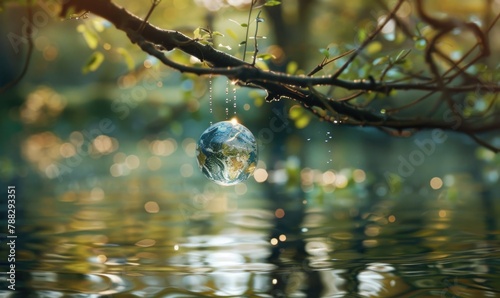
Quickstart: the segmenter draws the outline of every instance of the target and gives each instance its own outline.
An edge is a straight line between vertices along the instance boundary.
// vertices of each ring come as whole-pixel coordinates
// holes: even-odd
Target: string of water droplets
[[[210,73],[209,78],[209,104],[210,122],[210,127],[213,123],[212,124],[213,115],[213,102],[212,85],[212,76]]]
[[[236,117],[237,111],[237,105],[236,101],[237,97],[236,90],[236,85],[234,82],[233,87],[233,108],[234,112],[233,110],[234,117]]]
[[[225,93],[226,95],[225,102],[226,100],[225,108],[226,116],[226,120],[230,119],[229,118],[229,107],[228,109],[229,101],[229,80],[227,80],[226,83]]]
[[[327,164],[329,164],[333,162],[331,154],[331,150],[329,146],[328,145],[329,150],[328,148],[328,159]],[[326,134],[325,143],[328,143],[330,139],[332,139],[331,133],[328,131]]]

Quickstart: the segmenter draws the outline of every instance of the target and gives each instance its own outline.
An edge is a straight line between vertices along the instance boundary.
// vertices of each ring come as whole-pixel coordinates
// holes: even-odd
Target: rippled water
[[[445,199],[442,192],[427,190],[417,192],[409,190],[394,198],[377,195],[369,189],[363,196],[345,195],[340,192],[325,193],[321,205],[301,194],[268,188],[253,181],[247,182],[245,187],[220,187],[196,175],[191,180],[174,175],[169,176],[148,174],[116,178],[94,178],[64,184],[55,182],[24,191],[28,204],[20,204],[16,292],[1,290],[1,297],[328,297],[500,297],[500,291],[499,198],[491,197],[492,192],[466,185],[471,190],[454,200]]]

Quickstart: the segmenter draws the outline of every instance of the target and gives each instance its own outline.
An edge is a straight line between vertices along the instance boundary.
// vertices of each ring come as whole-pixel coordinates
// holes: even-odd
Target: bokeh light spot
[[[430,181],[430,185],[432,189],[436,190],[441,188],[443,186],[443,182],[441,178],[437,177],[433,177]]]
[[[145,210],[149,213],[158,213],[160,209],[160,208],[157,202],[151,201],[147,201],[144,206]]]
[[[276,208],[275,215],[278,218],[283,218],[285,216],[285,212],[282,208],[278,208],[277,210]]]

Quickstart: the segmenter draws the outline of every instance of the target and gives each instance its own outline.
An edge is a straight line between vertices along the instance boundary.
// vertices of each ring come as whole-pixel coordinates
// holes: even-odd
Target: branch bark
[[[448,95],[469,92],[499,93],[500,84],[476,82],[460,85],[453,85],[440,79],[422,79],[405,83],[376,81],[372,78],[365,80],[349,81],[338,78],[340,74],[357,56],[352,55],[344,67],[332,75],[319,77],[315,76],[297,76],[262,70],[244,61],[191,38],[177,31],[162,29],[147,22],[143,27],[143,20],[109,0],[70,0],[63,5],[61,13],[64,16],[69,9],[88,11],[109,21],[119,30],[126,32],[131,41],[139,45],[143,51],[158,58],[162,63],[179,71],[203,75],[213,74],[226,76],[241,85],[260,88],[267,91],[266,101],[279,100],[283,98],[292,99],[313,112],[318,108],[327,111],[332,111],[336,114],[323,118],[328,121],[349,125],[358,125],[378,127],[385,129],[403,130],[438,129],[458,131],[467,134],[483,145],[484,141],[479,142],[476,134],[500,129],[500,119],[477,124],[476,122],[461,118],[459,122],[442,119],[423,119],[416,117],[397,117],[352,104],[347,100],[336,100],[316,91],[314,86],[327,85],[360,92],[377,92],[385,95],[394,90],[406,90],[438,92],[446,96],[451,110],[455,111],[455,106]],[[194,67],[180,64],[171,60],[165,55],[164,50],[168,51],[178,49],[207,63],[210,67]],[[486,34],[481,33],[479,41],[484,54],[489,52]],[[358,53],[377,35],[385,23],[375,30],[366,42],[353,53]],[[387,14],[386,22],[393,17],[403,0],[400,0],[392,11]],[[500,148],[490,147],[488,147],[498,153]],[[432,49],[428,49],[427,56],[432,55]],[[448,23],[445,31],[450,31]],[[434,68],[432,73],[437,73]]]

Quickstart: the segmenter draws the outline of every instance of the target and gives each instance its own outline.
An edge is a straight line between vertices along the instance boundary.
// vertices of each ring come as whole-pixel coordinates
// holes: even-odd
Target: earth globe
[[[202,133],[197,144],[197,160],[200,169],[205,176],[219,185],[227,186],[239,183],[250,177],[254,173],[258,158],[257,145],[256,140],[250,130],[235,120],[225,121],[218,122],[212,125]]]

